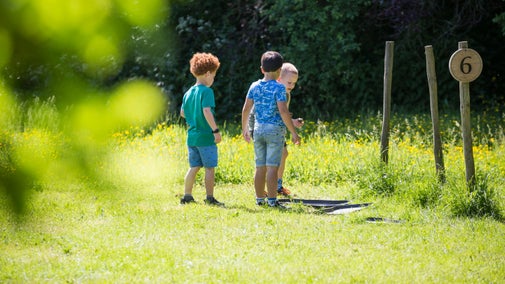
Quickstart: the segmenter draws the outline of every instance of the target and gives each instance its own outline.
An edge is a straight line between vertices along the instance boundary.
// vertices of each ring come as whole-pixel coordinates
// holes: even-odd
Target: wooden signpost
[[[479,54],[475,50],[468,48],[468,44],[465,40],[458,44],[459,49],[451,56],[449,63],[449,70],[452,76],[459,82],[460,96],[461,128],[462,132],[464,155],[466,170],[466,176],[467,184],[471,190],[474,188],[475,182],[475,169],[473,155],[471,130],[470,119],[470,92],[469,83],[478,78],[482,70],[482,60]]]

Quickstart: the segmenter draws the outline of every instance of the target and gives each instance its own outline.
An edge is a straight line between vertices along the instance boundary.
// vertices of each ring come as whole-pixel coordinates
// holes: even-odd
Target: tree
[[[172,58],[177,70],[187,70],[187,60],[194,51],[208,51],[217,54],[223,63],[215,84],[219,108],[218,119],[236,120],[249,83],[261,77],[258,68],[259,57],[264,50],[273,49],[280,51],[286,59],[298,66],[301,73],[292,110],[309,119],[331,119],[359,112],[380,109],[382,102],[382,87],[384,43],[389,40],[395,41],[395,64],[393,74],[393,103],[395,107],[415,111],[427,109],[429,101],[425,72],[424,45],[434,45],[441,106],[451,108],[458,103],[454,94],[457,84],[449,74],[447,66],[450,56],[457,48],[458,41],[465,40],[483,56],[485,67],[480,79],[475,82],[474,103],[476,108],[487,108],[504,100],[499,90],[503,87],[503,64],[495,64],[504,60],[500,58],[503,51],[499,39],[504,37],[499,24],[505,16],[499,16],[505,9],[502,0],[485,1],[481,0],[466,1],[402,0],[318,1],[252,1],[245,1],[220,1],[209,4],[204,1],[181,2],[173,4],[171,22],[177,31],[180,53]],[[188,71],[185,76],[169,77],[182,79],[166,81],[175,92],[174,99],[179,103],[180,95],[193,83]]]

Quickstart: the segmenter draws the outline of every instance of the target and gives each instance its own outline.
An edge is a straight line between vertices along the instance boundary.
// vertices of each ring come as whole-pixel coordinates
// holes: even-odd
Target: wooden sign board
[[[451,57],[449,63],[449,69],[451,74],[456,80],[464,83],[473,81],[479,77],[482,71],[483,65],[482,60],[480,56],[475,50],[468,48],[463,48],[457,50]]]

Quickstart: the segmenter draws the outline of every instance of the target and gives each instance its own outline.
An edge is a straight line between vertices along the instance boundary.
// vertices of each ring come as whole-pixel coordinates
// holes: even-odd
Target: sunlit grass
[[[119,187],[125,187],[132,186],[136,187],[149,186],[153,186],[163,184],[173,184],[182,180],[187,167],[185,152],[177,146],[185,143],[185,136],[184,129],[173,127],[163,128],[160,123],[157,129],[151,135],[147,135],[143,129],[137,127],[113,134],[114,138],[110,143],[111,150],[106,156],[101,166],[102,177]]]
[[[374,115],[360,115],[354,119],[337,120],[333,122],[307,121],[301,132],[303,145],[295,146],[288,143],[289,156],[284,178],[286,184],[295,187],[301,184],[316,188],[337,188],[341,198],[365,199],[381,196],[405,199],[414,206],[444,208],[451,208],[450,199],[443,196],[459,196],[461,190],[467,190],[465,183],[465,166],[458,125],[448,116],[442,128],[445,173],[449,182],[441,185],[437,179],[432,146],[429,115],[417,115],[402,117],[396,116],[392,119],[388,165],[380,163],[380,114]],[[21,168],[41,183],[54,181],[65,170],[64,178],[76,178],[91,174],[90,179],[105,182],[118,188],[160,185],[177,188],[172,194],[180,194],[187,163],[186,135],[184,126],[167,121],[149,128],[134,126],[114,132],[110,131],[112,126],[137,121],[154,119],[139,117],[125,121],[124,114],[112,112],[112,118],[119,123],[107,125],[93,120],[93,115],[82,124],[71,122],[76,128],[75,133],[94,133],[97,137],[75,136],[65,136],[58,132],[61,118],[54,106],[54,101],[41,102],[37,100],[32,104],[19,107],[19,113],[27,113],[24,123],[3,134],[3,168],[8,169]],[[474,132],[474,158],[478,177],[485,179],[486,190],[490,190],[500,209],[502,193],[498,190],[505,180],[503,117],[498,115],[486,115],[487,122],[479,114],[475,120],[477,126]],[[216,183],[221,184],[244,184],[252,187],[252,178],[254,171],[253,145],[244,142],[234,125],[223,127],[223,141],[219,146],[219,166],[216,172]],[[120,100],[116,99],[110,104],[113,109],[128,109],[122,105],[132,103],[127,94]],[[203,182],[201,173],[197,182],[201,186]],[[150,100],[155,105],[160,103],[155,100]]]
[[[20,169],[33,178],[22,215],[13,212],[5,195],[0,196],[0,211],[3,217],[0,223],[0,281],[27,282],[275,282],[283,283],[304,282],[499,282],[503,279],[505,244],[502,240],[505,202],[502,185],[505,181],[505,141],[502,133],[503,117],[480,119],[475,125],[490,125],[474,130],[474,156],[478,180],[476,189],[470,192],[466,185],[463,151],[456,123],[444,123],[443,134],[446,183],[440,183],[437,178],[431,143],[429,116],[398,116],[393,119],[388,165],[380,162],[380,115],[373,115],[332,122],[306,122],[300,147],[289,144],[289,156],[283,183],[300,198],[347,199],[353,202],[373,202],[372,206],[361,211],[341,216],[322,215],[301,207],[288,213],[256,207],[253,186],[254,163],[253,145],[245,142],[236,132],[236,125],[222,126],[223,140],[219,145],[219,165],[216,171],[216,198],[226,203],[226,209],[201,206],[205,193],[202,170],[193,193],[199,204],[192,206],[179,206],[179,198],[183,191],[184,176],[188,168],[185,126],[171,120],[145,126],[120,127],[101,140],[97,149],[80,148],[71,136],[53,125],[62,124],[61,117],[50,101],[17,106],[20,114],[31,113],[16,126],[4,129],[0,141],[0,163],[3,173],[14,173]],[[366,217],[382,217],[403,221],[398,224],[367,224]],[[276,263],[275,273],[265,273],[264,263]]]

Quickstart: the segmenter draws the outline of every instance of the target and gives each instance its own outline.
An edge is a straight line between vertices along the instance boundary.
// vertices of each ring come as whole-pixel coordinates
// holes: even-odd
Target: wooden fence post
[[[383,118],[381,140],[381,158],[384,163],[388,164],[388,159],[389,139],[390,131],[389,127],[390,121],[391,97],[392,76],[393,66],[394,45],[394,41],[387,41],[386,44],[385,56],[384,71],[383,102]]]
[[[429,46],[425,46],[426,66],[428,84],[429,88],[430,100],[430,106],[432,121],[433,132],[434,154],[436,171],[439,182],[445,182],[445,170],[443,156],[442,145],[439,126],[438,101],[438,93],[437,80],[435,66],[435,62],[433,50],[432,45],[427,45]]]

